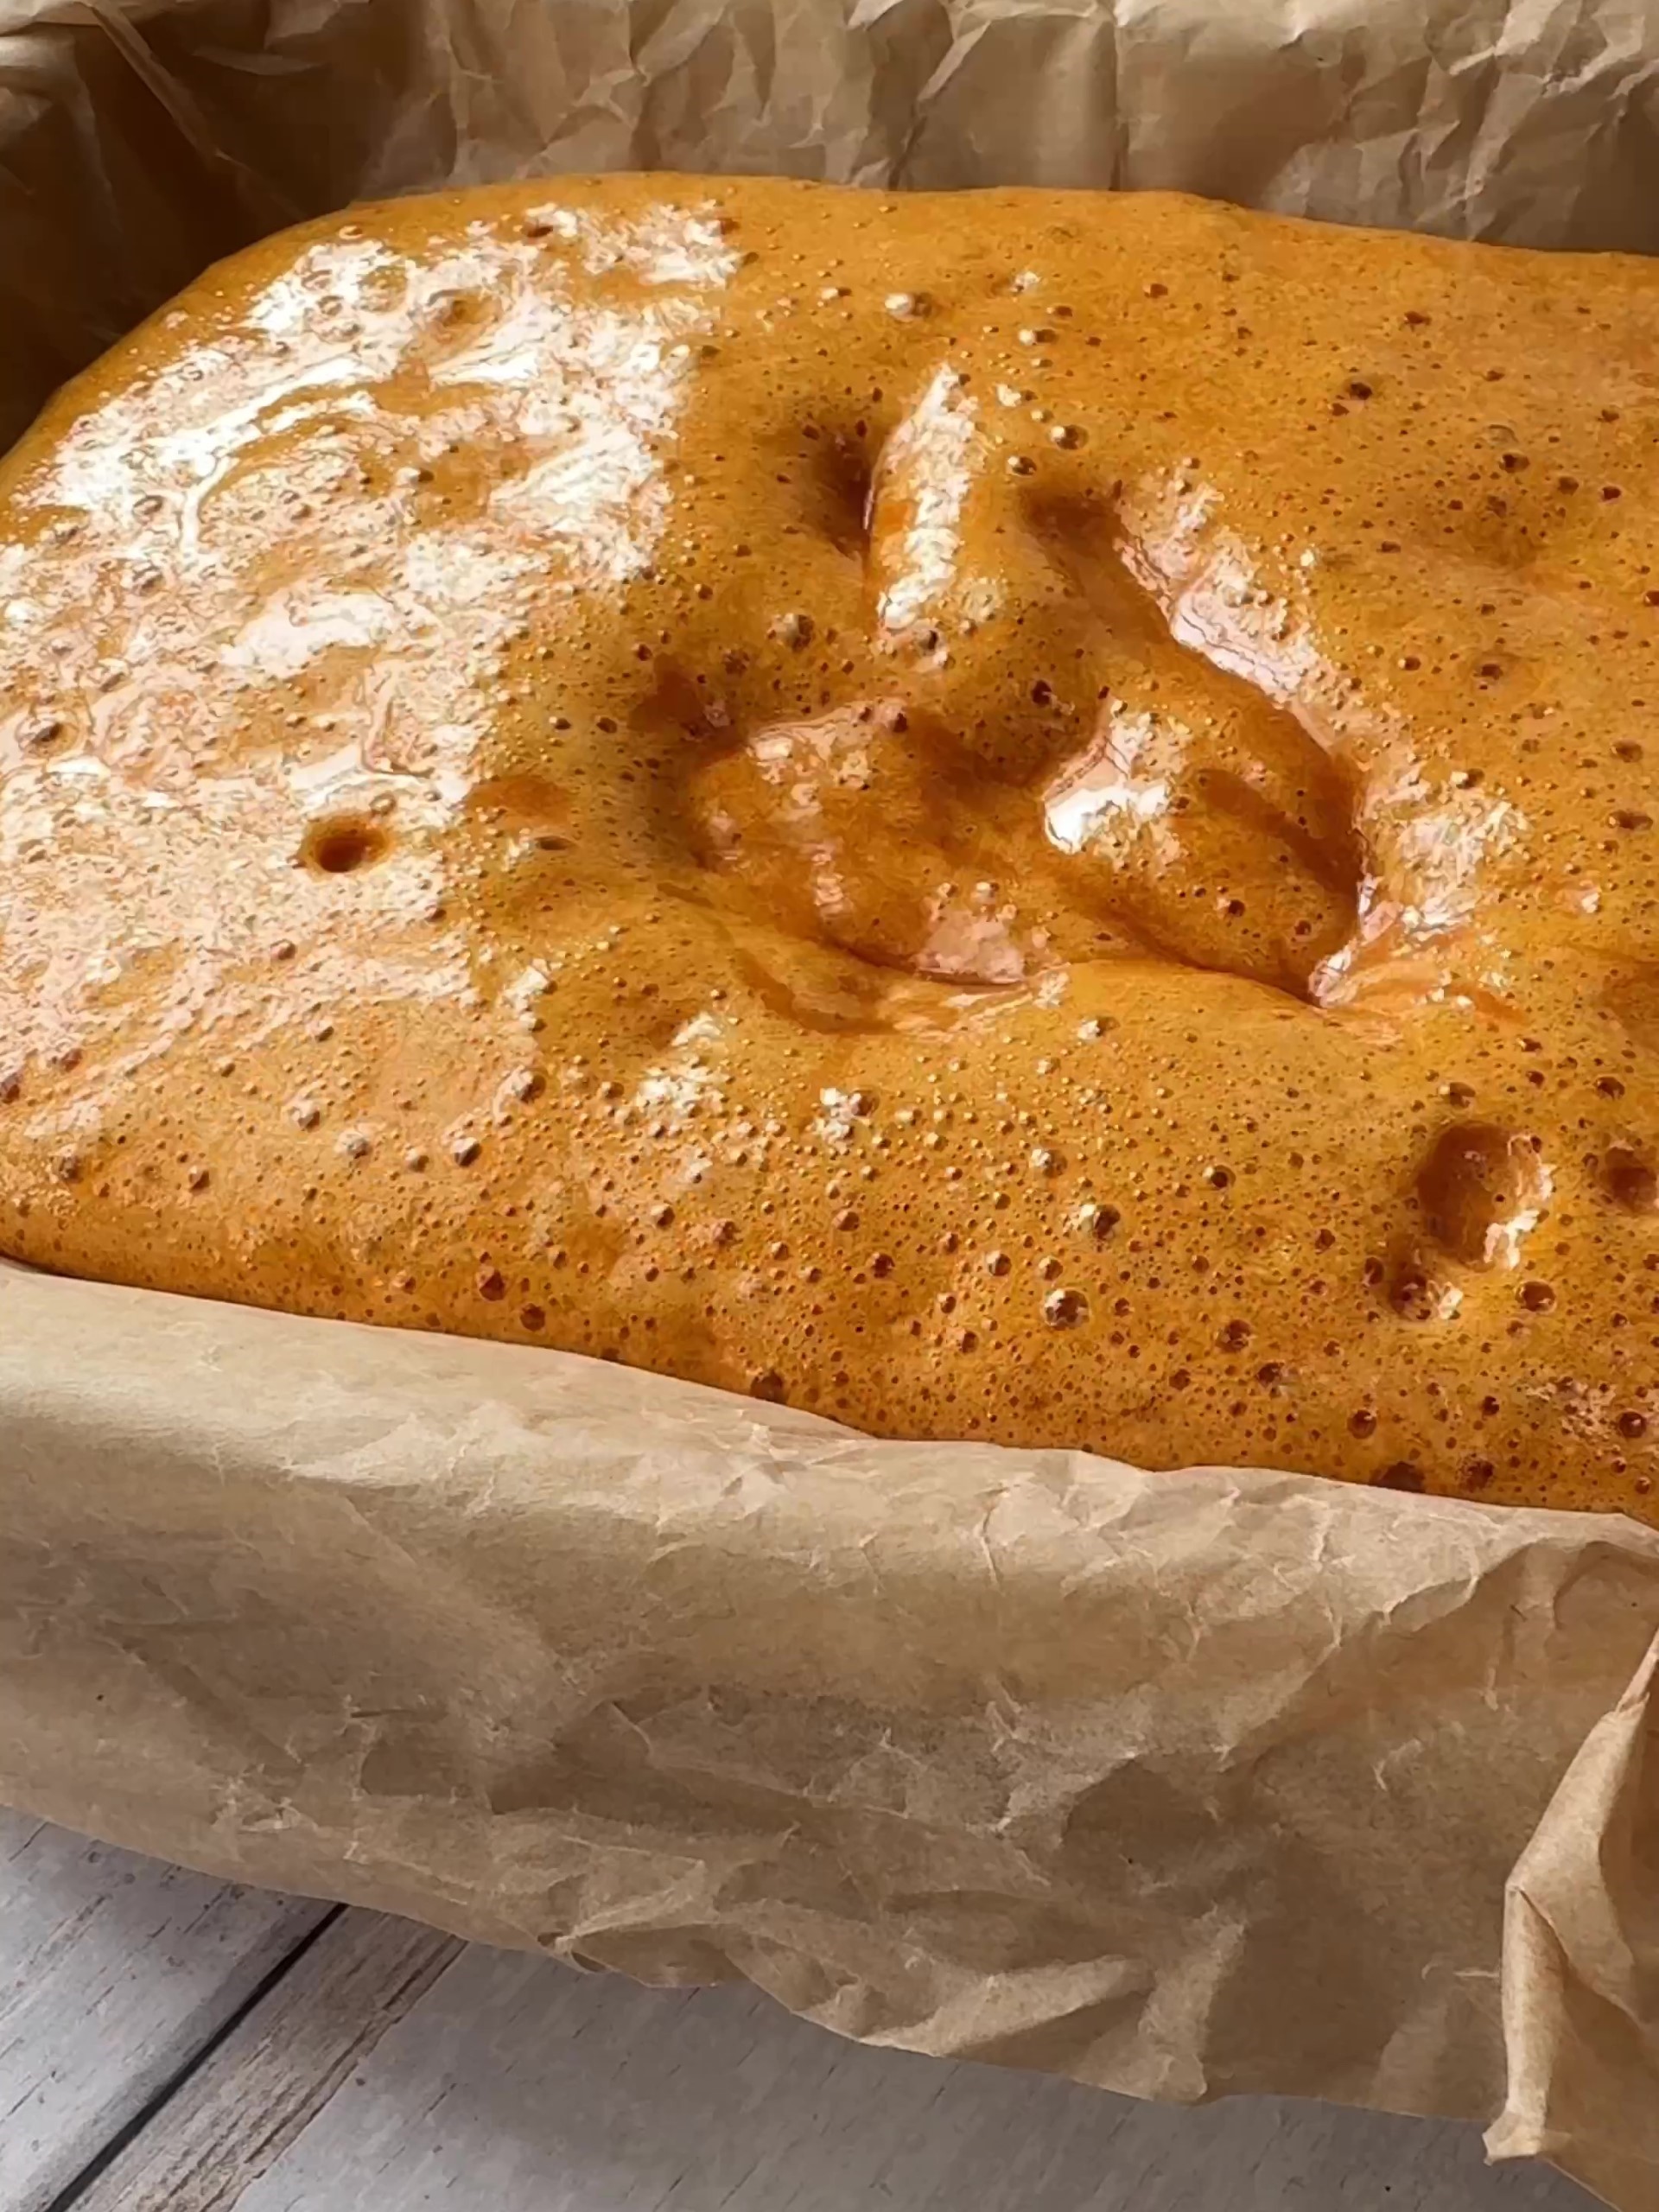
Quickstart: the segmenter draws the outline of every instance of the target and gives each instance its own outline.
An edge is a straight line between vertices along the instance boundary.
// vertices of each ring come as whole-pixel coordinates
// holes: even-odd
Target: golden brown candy
[[[53,1268],[291,1308],[575,1348],[819,1410],[879,1433],[1095,1446],[1150,1465],[1249,1462],[1497,1499],[1653,1508],[1659,1436],[1659,268],[1312,227],[1173,198],[1012,194],[890,199],[777,182],[615,179],[513,186],[358,211],[269,242],[209,276],[57,400],[0,477],[0,1250]]]

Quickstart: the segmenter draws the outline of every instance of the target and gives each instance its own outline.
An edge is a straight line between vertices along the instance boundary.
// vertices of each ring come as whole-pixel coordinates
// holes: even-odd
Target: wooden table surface
[[[1144,2105],[1049,2080],[864,2049],[793,2020],[766,1999],[734,1988],[667,1993],[458,1942],[404,1921],[233,1888],[0,1810],[0,2212],[1592,2212],[1592,2198],[1542,2166],[1485,2167],[1477,2130],[1279,2100],[1246,2100],[1189,2111]]]

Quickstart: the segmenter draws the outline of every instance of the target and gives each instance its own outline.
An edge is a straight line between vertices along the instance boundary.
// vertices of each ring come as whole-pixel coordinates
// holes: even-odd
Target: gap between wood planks
[[[46,2212],[134,2116],[177,2081],[330,1909],[326,1904],[250,1890],[111,1848],[23,1815],[0,1808],[0,2212]]]
[[[391,1916],[333,1905],[270,1972],[215,2033],[57,2196],[47,2212],[228,2212],[248,2185],[277,2158],[381,2036],[414,2005],[463,1947],[456,1937]]]
[[[206,2063],[303,1954],[336,1921],[346,1908],[337,1905],[324,1909],[315,1924],[257,1982],[213,2035],[189,2054],[181,2065],[157,2088],[77,2174],[50,2200],[45,2212],[62,2212],[79,2201],[175,2095],[192,2075]]]

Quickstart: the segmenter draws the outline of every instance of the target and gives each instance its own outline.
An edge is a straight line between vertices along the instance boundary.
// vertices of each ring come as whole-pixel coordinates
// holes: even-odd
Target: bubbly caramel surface
[[[520,185],[355,211],[270,241],[211,274],[58,398],[0,476],[0,1250],[56,1269],[298,1310],[557,1344],[803,1405],[878,1433],[1090,1446],[1149,1465],[1253,1462],[1427,1491],[1655,1513],[1659,1370],[1659,267],[1319,228],[1170,197],[1003,193],[889,199],[791,183],[626,178]]]

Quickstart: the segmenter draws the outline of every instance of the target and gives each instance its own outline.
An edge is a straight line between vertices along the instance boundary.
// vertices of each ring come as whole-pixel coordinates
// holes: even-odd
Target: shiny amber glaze
[[[0,962],[0,1250],[51,1268],[308,1312],[557,1344],[799,1404],[880,1433],[1093,1446],[1144,1464],[1255,1463],[1487,1498],[1651,1509],[1659,1391],[1659,268],[1317,228],[1177,199],[1014,194],[893,199],[772,182],[621,179],[518,186],[357,211],[270,241],[211,275],[56,400],[0,478],[3,949]]]

